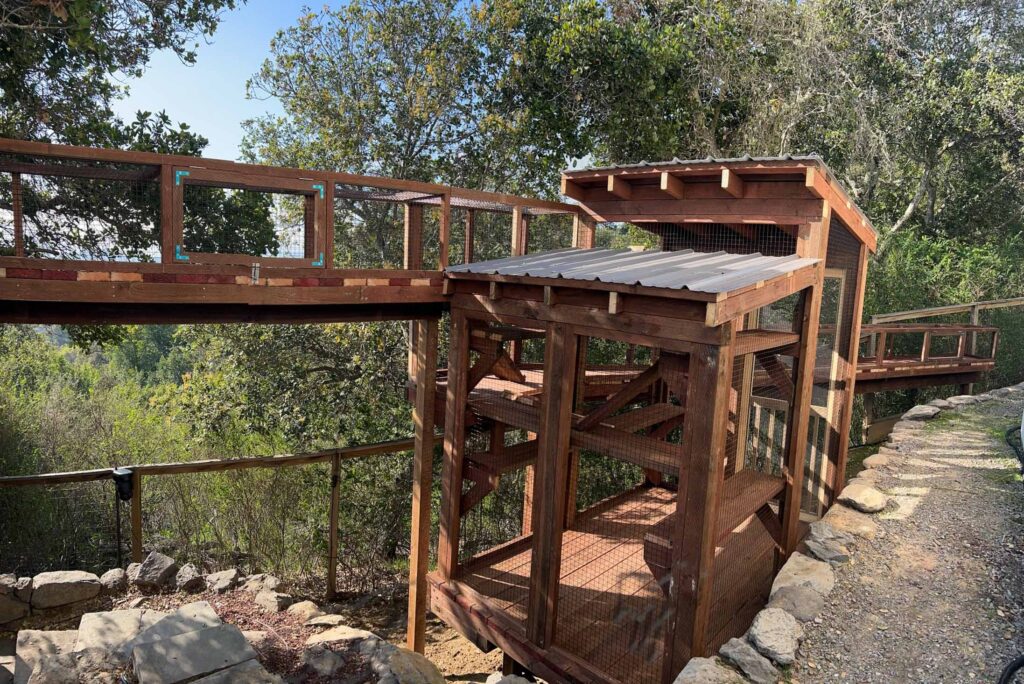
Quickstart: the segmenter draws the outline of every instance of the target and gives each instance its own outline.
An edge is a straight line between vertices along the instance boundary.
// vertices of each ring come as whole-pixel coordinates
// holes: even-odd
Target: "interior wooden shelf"
[[[734,354],[738,356],[767,350],[796,345],[799,341],[799,334],[792,332],[758,329],[739,331],[736,335],[734,347]]]

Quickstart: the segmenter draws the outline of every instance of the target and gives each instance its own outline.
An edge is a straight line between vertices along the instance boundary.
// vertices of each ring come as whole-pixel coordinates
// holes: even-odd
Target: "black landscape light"
[[[112,471],[112,476],[115,482],[116,489],[118,498],[122,501],[130,501],[133,494],[133,471],[128,468],[117,468]]]

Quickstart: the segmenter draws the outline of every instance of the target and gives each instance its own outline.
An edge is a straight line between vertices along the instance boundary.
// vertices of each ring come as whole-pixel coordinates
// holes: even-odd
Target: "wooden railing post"
[[[415,438],[412,490],[412,511],[407,628],[407,648],[422,654],[425,646],[425,628],[428,599],[427,575],[429,564],[434,451],[434,427],[438,334],[438,320],[421,320],[414,323],[419,329],[417,346],[415,350],[415,399],[413,411]]]
[[[327,573],[327,600],[333,599],[337,593],[337,585],[336,581],[338,553],[338,525],[339,503],[340,468],[341,460],[339,456],[335,455],[332,460],[330,487],[329,522],[329,553]]]
[[[174,207],[174,179],[173,166],[169,164],[163,164],[160,168],[160,215],[161,237],[161,262],[165,264],[174,263],[175,254],[174,239],[175,234],[174,225],[174,218],[176,214]]]
[[[131,552],[132,562],[137,563],[141,563],[143,559],[142,509],[141,497],[142,495],[142,477],[140,473],[136,471],[132,473],[131,525]]]
[[[471,209],[467,209],[465,213],[464,259],[464,263],[473,263],[475,223],[475,210]]]
[[[450,235],[451,234],[450,223],[451,215],[450,194],[446,194],[442,196],[440,208],[439,223],[439,258],[438,269],[443,271],[449,264],[449,257]]]
[[[12,199],[13,219],[14,241],[14,256],[19,257],[25,257],[23,214],[23,203],[21,177],[21,173],[11,173],[12,185]]]

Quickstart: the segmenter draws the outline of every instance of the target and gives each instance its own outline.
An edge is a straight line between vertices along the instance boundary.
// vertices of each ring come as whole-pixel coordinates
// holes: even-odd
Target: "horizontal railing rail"
[[[143,515],[142,502],[143,478],[147,477],[216,472],[256,468],[274,468],[293,467],[324,463],[331,463],[331,486],[328,517],[329,527],[327,592],[329,597],[335,596],[337,585],[339,488],[341,463],[346,460],[412,451],[415,444],[413,437],[369,444],[335,448],[303,453],[166,463],[144,464],[66,472],[5,476],[0,477],[0,488],[36,486],[47,487],[78,483],[114,480],[115,470],[124,469],[130,471],[131,483],[130,515],[131,527],[131,556],[133,562],[141,562],[143,558]]]
[[[995,326],[907,323],[864,324],[861,328],[862,352],[858,358],[858,368],[881,365],[892,361],[925,363],[932,362],[949,363],[959,361],[994,361],[998,347],[999,329]],[[912,335],[921,337],[914,353],[896,353],[895,346],[898,340],[905,340]],[[937,338],[956,338],[955,350],[945,353],[933,351],[933,343]],[[983,353],[978,351],[979,336],[991,335],[991,343]]]

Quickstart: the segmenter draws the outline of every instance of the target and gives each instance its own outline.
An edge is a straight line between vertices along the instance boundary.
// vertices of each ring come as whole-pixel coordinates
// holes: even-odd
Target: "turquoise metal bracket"
[[[325,198],[325,189],[323,184],[318,183],[312,185],[312,188],[319,191],[320,198],[323,199]]]
[[[314,267],[324,267],[324,254],[325,253],[321,252],[318,260],[313,261],[311,265]]]
[[[190,260],[190,257],[187,255],[182,253],[182,245],[175,245],[175,261],[184,261],[186,262]]]
[[[181,185],[181,178],[185,176],[189,176],[191,171],[183,170],[176,170],[175,173],[175,185]]]

